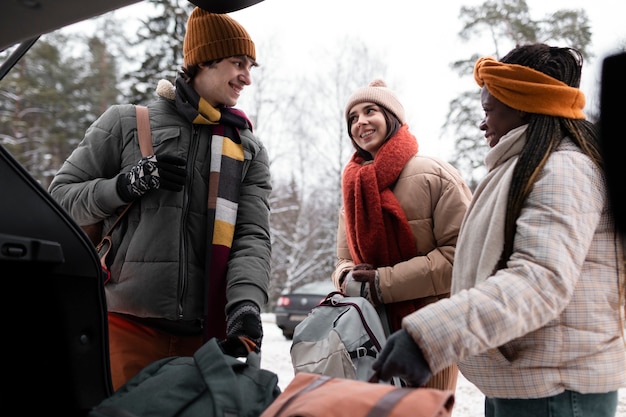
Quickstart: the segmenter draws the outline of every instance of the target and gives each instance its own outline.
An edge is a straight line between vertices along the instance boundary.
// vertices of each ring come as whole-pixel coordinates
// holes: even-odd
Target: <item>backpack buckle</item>
[[[368,349],[362,346],[357,348],[354,351],[350,352],[350,357],[353,359],[364,358],[362,357],[368,356]]]

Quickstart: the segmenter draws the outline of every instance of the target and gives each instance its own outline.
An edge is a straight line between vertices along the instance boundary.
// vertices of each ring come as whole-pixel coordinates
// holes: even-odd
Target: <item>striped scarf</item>
[[[211,239],[207,249],[205,267],[207,273],[204,330],[205,341],[215,337],[221,339],[226,338],[226,279],[227,265],[235,231],[244,154],[243,146],[239,134],[239,129],[252,129],[251,124],[243,112],[230,108],[215,108],[198,95],[196,91],[180,77],[176,80],[176,104],[179,111],[193,124],[212,125],[207,215],[207,236]]]

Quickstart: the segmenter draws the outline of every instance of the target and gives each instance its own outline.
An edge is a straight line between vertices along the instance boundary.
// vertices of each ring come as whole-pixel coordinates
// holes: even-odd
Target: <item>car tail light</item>
[[[277,302],[277,306],[287,306],[290,304],[290,300],[288,297],[282,296],[280,297],[279,297]]]

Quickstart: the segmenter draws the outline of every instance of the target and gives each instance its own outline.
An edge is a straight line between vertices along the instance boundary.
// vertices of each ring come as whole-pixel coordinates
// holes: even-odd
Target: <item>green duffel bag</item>
[[[174,357],[158,360],[147,366],[112,395],[90,411],[89,417],[131,416],[144,417],[258,417],[274,400],[281,393],[276,373],[260,368],[260,356],[252,351],[244,361],[223,353],[216,339],[207,341],[192,357]]]

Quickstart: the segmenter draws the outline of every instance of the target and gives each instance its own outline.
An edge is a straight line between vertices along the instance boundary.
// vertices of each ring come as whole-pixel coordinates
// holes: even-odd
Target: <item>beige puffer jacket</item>
[[[412,229],[418,253],[416,257],[392,266],[378,268],[381,289],[384,303],[396,302],[433,296],[433,301],[449,295],[451,288],[452,267],[457,239],[461,223],[471,198],[471,192],[456,169],[449,164],[439,159],[417,154],[404,167],[393,190],[406,215]],[[354,265],[347,244],[344,219],[344,211],[342,207],[339,219],[337,242],[337,264],[332,276],[335,286],[339,288],[345,275]]]

